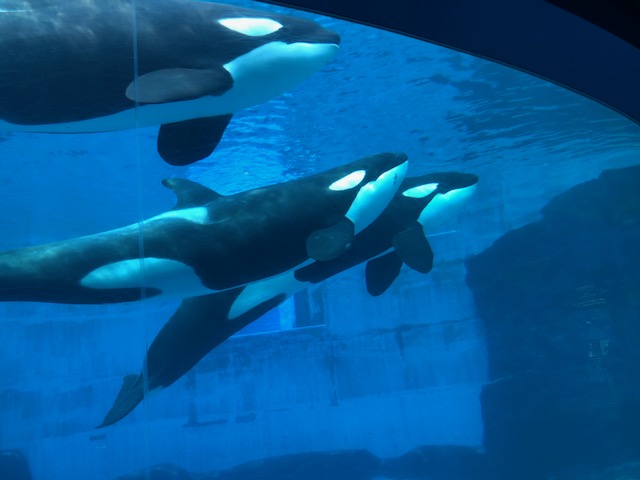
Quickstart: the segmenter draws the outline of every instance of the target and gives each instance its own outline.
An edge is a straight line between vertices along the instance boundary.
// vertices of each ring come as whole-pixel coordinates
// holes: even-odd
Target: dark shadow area
[[[5,480],[31,480],[33,479],[27,459],[21,451],[17,450],[0,450],[0,479]]]
[[[268,479],[291,480],[367,480],[379,477],[393,479],[476,479],[487,478],[483,456],[472,448],[453,446],[422,446],[396,458],[382,459],[365,450],[348,450],[291,454],[242,464],[228,470],[195,474],[174,465],[158,465],[147,470],[119,477],[115,480],[259,480]]]
[[[577,185],[555,198],[543,208],[541,220],[507,233],[485,251],[467,262],[468,273],[467,282],[473,292],[478,314],[485,325],[491,383],[483,389],[482,399],[486,454],[500,467],[499,478],[522,479],[567,478],[636,478],[630,472],[639,468],[633,465],[640,457],[640,383],[637,378],[640,365],[640,230],[640,166],[604,171],[597,179]]]

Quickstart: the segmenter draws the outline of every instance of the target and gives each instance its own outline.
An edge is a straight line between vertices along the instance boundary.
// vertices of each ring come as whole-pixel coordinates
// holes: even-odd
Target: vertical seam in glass
[[[144,255],[144,214],[142,188],[142,175],[139,114],[138,89],[139,68],[138,47],[137,12],[137,0],[131,0],[132,15],[131,19],[132,23],[133,74],[134,88],[134,119],[136,167],[138,184],[137,193],[137,198],[139,218],[138,223],[138,244],[140,272],[140,300],[144,300],[146,296],[145,268]],[[148,408],[147,401],[149,389],[148,374],[146,355],[149,346],[148,329],[146,310],[143,304],[142,313],[145,334],[144,338],[145,358],[142,374],[143,378],[143,398],[144,406],[143,410],[144,420],[144,454],[145,459],[144,464],[145,479],[150,480],[150,442]]]
[[[138,180],[137,200],[139,210],[138,231],[140,262],[141,281],[140,290],[141,301],[145,299],[145,290],[144,239],[144,215],[142,197],[142,184],[141,180],[142,176],[140,136],[139,108],[138,95],[138,80],[139,76],[138,53],[137,21],[136,12],[136,0],[132,0],[132,37],[133,59],[134,95],[134,115],[135,131],[136,168]]]

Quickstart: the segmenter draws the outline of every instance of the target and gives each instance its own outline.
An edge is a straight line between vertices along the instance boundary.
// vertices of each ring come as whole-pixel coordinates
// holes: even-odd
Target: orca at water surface
[[[339,35],[310,20],[229,5],[191,0],[6,0],[0,3],[0,130],[60,133],[104,132],[159,124],[158,151],[167,162],[174,165],[185,165],[208,156],[214,150],[233,114],[240,110],[266,101],[292,88],[324,66],[339,51]]]

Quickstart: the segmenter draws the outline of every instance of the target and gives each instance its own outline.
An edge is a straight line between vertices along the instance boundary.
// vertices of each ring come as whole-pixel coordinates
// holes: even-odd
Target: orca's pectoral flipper
[[[397,252],[393,251],[367,262],[365,271],[366,275],[366,287],[370,295],[374,296],[378,296],[385,292],[392,284],[399,274],[403,263]]]
[[[120,420],[133,410],[143,399],[143,386],[141,376],[132,374],[126,375],[123,379],[123,384],[111,408],[106,415],[103,421],[97,428],[102,428],[110,425]]]
[[[171,177],[163,180],[161,184],[173,191],[176,196],[177,200],[176,204],[173,208],[173,210],[183,209],[197,206],[201,206],[218,199],[222,197],[222,195],[196,182],[186,179]]]
[[[220,141],[225,130],[233,115],[222,115],[213,117],[201,118],[161,125],[158,136],[157,146],[160,156],[169,164],[175,166],[185,166],[207,157],[212,153]]]
[[[145,104],[158,104],[191,100],[209,95],[221,95],[233,86],[233,79],[228,71],[224,68],[210,69],[178,68],[169,68],[152,71],[142,75],[128,85],[124,95],[130,100]]]
[[[434,254],[427,240],[421,225],[416,222],[415,225],[395,235],[393,239],[393,245],[399,256],[406,265],[415,270],[421,273],[426,273],[430,272],[433,266]]]
[[[308,238],[306,242],[306,248],[308,256],[313,259],[319,261],[327,261],[335,259],[349,248],[355,235],[355,227],[352,221],[345,217],[339,222],[331,227],[313,232]]]

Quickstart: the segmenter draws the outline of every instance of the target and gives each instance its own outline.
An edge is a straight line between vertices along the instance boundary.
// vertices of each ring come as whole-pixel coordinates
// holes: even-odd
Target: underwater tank
[[[109,68],[111,57],[98,58],[82,72],[72,60],[62,69],[40,50],[15,50],[40,41],[32,19],[57,32],[66,23],[57,1],[7,3],[0,22],[23,16],[14,44],[3,45],[6,89],[0,105],[1,188],[0,285],[0,479],[374,479],[632,479],[640,474],[639,292],[640,180],[638,124],[603,105],[557,85],[506,66],[397,33],[312,13],[246,0],[225,3],[259,12],[225,11],[222,23],[204,15],[183,23],[165,0],[138,0],[138,14],[104,6],[83,22],[132,32],[123,42],[123,71]],[[288,31],[284,14],[321,27],[305,44],[337,42],[323,30],[339,34],[339,49],[324,50],[301,70],[275,62],[242,83],[189,55],[208,51],[206,45],[145,64],[156,43],[143,41],[155,25],[162,39],[198,31],[202,17],[248,39],[217,61],[239,75],[275,52],[265,39]],[[248,201],[273,185],[300,185],[325,171],[341,171],[328,189],[336,194],[354,190],[384,151],[385,171],[394,171],[408,158],[406,181],[375,205],[364,226],[345,233],[343,211],[312,207],[322,194],[312,185],[306,198],[273,206],[269,195]],[[190,252],[203,246],[187,226],[232,225],[220,238],[248,246],[243,256],[224,251],[214,261],[213,272],[227,268],[223,281],[262,265],[282,270],[220,287],[206,282]],[[414,216],[399,226],[403,202],[419,200],[447,208],[455,191],[475,190],[445,218]],[[303,256],[284,266],[274,260],[295,252],[288,242],[311,214],[330,216],[301,236]],[[134,254],[94,258],[72,240],[95,234],[85,245],[109,248],[127,239]],[[339,248],[319,258],[306,239],[327,228]],[[232,98],[201,122],[200,98]],[[257,213],[284,219],[284,226],[254,228]],[[62,118],[88,106],[95,97],[103,101],[100,114]],[[142,12],[176,20],[175,32],[141,17]],[[126,70],[118,101],[106,100],[109,86]],[[220,205],[236,197],[245,206],[226,218]],[[99,301],[77,300],[102,288],[108,290]],[[98,72],[102,84],[82,80],[88,71]],[[282,36],[272,43],[294,45],[296,40]],[[156,381],[157,364],[171,371]],[[47,262],[46,279],[32,273]],[[163,53],[182,44],[165,40]],[[69,56],[74,49],[64,42],[58,50]],[[79,24],[69,33],[87,39]],[[224,96],[237,85],[243,88],[237,96]],[[84,41],[85,53],[101,44]],[[385,234],[389,244],[373,248]],[[40,301],[23,301],[38,292]]]

